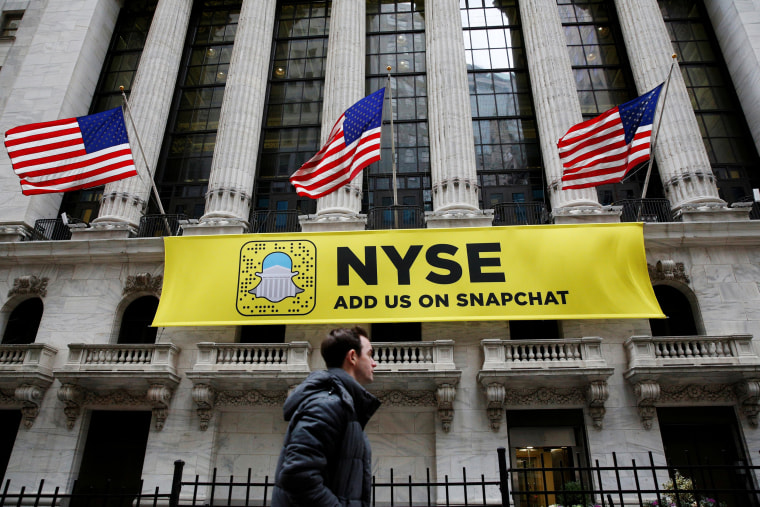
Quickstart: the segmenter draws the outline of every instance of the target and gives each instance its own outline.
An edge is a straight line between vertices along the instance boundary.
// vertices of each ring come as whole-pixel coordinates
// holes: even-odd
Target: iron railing
[[[497,226],[528,225],[537,225],[549,223],[550,219],[549,214],[544,203],[539,202],[523,203],[516,203],[501,203],[493,206],[494,214],[493,224]]]
[[[180,221],[188,220],[185,214],[167,214],[165,215],[158,214],[154,215],[142,215],[137,233],[137,237],[144,238],[154,237],[173,236],[179,235],[180,229]]]
[[[662,223],[674,221],[669,199],[653,198],[646,199],[630,199],[622,200],[613,204],[615,206],[622,206],[621,222],[657,222]]]
[[[429,469],[424,480],[408,476],[399,479],[391,468],[390,473],[372,479],[372,505],[409,506],[496,505],[506,507],[545,507],[553,505],[588,507],[652,507],[666,505],[673,507],[757,507],[760,503],[760,492],[756,484],[760,466],[751,466],[741,459],[730,465],[693,464],[688,458],[677,464],[657,465],[650,451],[647,464],[638,464],[633,458],[629,466],[619,463],[616,453],[611,453],[611,464],[602,466],[597,459],[593,465],[585,465],[580,454],[575,457],[576,466],[569,466],[559,461],[546,464],[542,458],[532,462],[541,466],[506,466],[506,449],[498,448],[498,468],[488,479],[483,475],[471,479],[463,467],[461,478],[447,475],[432,481]],[[75,493],[62,493],[59,487],[51,491],[42,480],[36,491],[12,490],[10,480],[6,481],[0,495],[0,506],[34,505],[41,507],[64,505],[118,506],[167,504],[172,507],[219,506],[270,506],[274,483],[270,475],[261,480],[253,480],[251,468],[244,476],[221,477],[215,468],[207,481],[196,476],[190,480],[183,480],[184,462],[176,460],[170,493],[147,492],[135,486],[131,494],[125,490],[92,489],[74,486]]]
[[[47,241],[70,240],[72,235],[69,228],[60,217],[52,219],[37,219],[34,226],[28,241]],[[85,222],[77,218],[69,217],[67,223],[74,224],[85,224]]]
[[[301,232],[300,222],[298,216],[304,214],[297,210],[255,210],[251,212],[250,222],[252,233],[280,233]]]
[[[369,208],[367,215],[367,230],[406,229],[425,228],[424,211],[421,207],[412,205],[397,205],[395,206],[384,206]]]

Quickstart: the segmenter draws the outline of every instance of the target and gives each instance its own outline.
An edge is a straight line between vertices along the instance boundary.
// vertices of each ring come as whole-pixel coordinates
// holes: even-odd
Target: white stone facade
[[[681,180],[673,206],[708,202],[713,207],[677,222],[644,225],[646,255],[653,283],[669,285],[687,294],[695,313],[698,334],[738,351],[729,368],[715,367],[708,379],[701,365],[646,363],[638,337],[652,336],[648,320],[570,320],[559,323],[564,341],[587,354],[567,372],[550,360],[522,372],[507,360],[487,355],[510,338],[508,321],[422,323],[422,341],[437,342],[440,358],[418,378],[399,374],[401,385],[382,376],[372,390],[388,398],[367,428],[373,450],[373,471],[383,480],[391,467],[398,476],[424,480],[427,467],[434,478],[459,477],[463,466],[470,476],[497,477],[496,447],[509,447],[508,409],[582,409],[589,458],[610,464],[613,450],[622,461],[647,462],[650,450],[659,464],[665,462],[656,406],[733,406],[749,461],[759,465],[758,394],[746,395],[760,380],[760,222],[727,208],[718,196],[684,91],[672,102],[673,117],[689,128],[675,128],[656,153],[663,158],[664,187]],[[142,294],[159,295],[164,258],[163,239],[127,237],[149,195],[138,180],[108,185],[97,235],[80,234],[70,241],[23,241],[36,219],[56,217],[62,196],[23,197],[4,148],[0,153],[0,335],[12,310],[31,293],[13,287],[28,284],[45,305],[35,344],[22,367],[0,362],[0,409],[24,411],[5,475],[16,486],[69,487],[77,475],[88,427],[88,411],[139,408],[154,413],[143,466],[144,491],[170,488],[173,461],[185,460],[185,476],[244,475],[249,466],[257,479],[273,473],[286,427],[280,412],[285,391],[309,371],[323,367],[318,345],[331,325],[288,325],[284,342],[304,352],[303,361],[275,371],[276,397],[236,398],[235,379],[224,385],[203,357],[210,344],[235,344],[240,330],[234,326],[159,328],[152,360],[133,368],[89,369],[74,361],[74,354],[91,347],[115,345],[125,306]],[[116,0],[0,0],[0,10],[26,11],[15,41],[0,43],[0,131],[17,125],[87,114],[121,3]],[[488,213],[477,209],[470,123],[465,72],[459,51],[461,26],[455,26],[455,0],[428,1],[427,9],[441,9],[428,17],[428,70],[437,77],[429,80],[430,126],[438,142],[432,163],[433,186],[440,189],[432,222],[448,227],[480,225]],[[562,171],[553,148],[557,135],[581,118],[556,17],[538,18],[540,11],[556,7],[554,0],[522,0],[520,4],[547,179],[553,205],[588,223],[611,220],[592,191],[560,191],[556,185]],[[131,98],[139,126],[150,132],[149,163],[155,164],[164,130],[191,5],[191,0],[158,0],[162,24],[149,38]],[[236,93],[225,98],[218,145],[255,158],[264,104],[261,87],[246,96],[244,89],[264,86],[265,76],[253,65],[267,66],[262,29],[271,29],[275,0],[268,0],[241,17],[240,23],[253,23],[256,30],[239,29],[244,44],[262,60],[236,55],[228,84]],[[760,3],[742,0],[705,1],[756,144],[760,147],[760,69]],[[256,163],[216,152],[206,211],[209,226],[229,218],[235,227],[204,227],[203,221],[188,234],[237,232],[247,217],[254,176],[244,172]],[[645,9],[648,17],[657,15],[656,0],[616,0],[640,93],[663,79],[670,61],[669,53],[653,55],[637,24]],[[345,215],[319,225],[320,230],[357,228],[361,185],[351,195],[322,202],[318,210]],[[344,96],[328,95],[331,114],[323,116],[323,130],[335,114],[355,101],[364,81],[348,82],[328,72],[328,78],[342,83]],[[345,27],[364,16],[352,0],[335,1]],[[363,68],[364,57],[326,61],[331,73],[340,73],[340,67]],[[129,385],[138,389],[128,403],[107,392]],[[688,397],[678,389],[691,385],[697,394],[725,386],[721,395]],[[364,37],[363,30],[341,32],[343,48]],[[649,19],[646,28],[668,43],[660,20]],[[83,392],[66,388],[69,384],[82,386]],[[224,118],[234,121],[225,131]]]

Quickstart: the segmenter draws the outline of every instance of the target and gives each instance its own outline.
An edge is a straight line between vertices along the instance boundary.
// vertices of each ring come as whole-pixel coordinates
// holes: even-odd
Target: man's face
[[[373,380],[373,373],[377,364],[373,357],[374,351],[371,342],[366,337],[362,336],[360,337],[362,346],[361,350],[361,354],[357,356],[357,360],[354,371],[354,377],[360,384],[365,385],[371,383]]]

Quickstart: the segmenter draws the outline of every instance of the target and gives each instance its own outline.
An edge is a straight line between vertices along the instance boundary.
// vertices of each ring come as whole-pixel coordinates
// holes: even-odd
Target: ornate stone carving
[[[657,262],[655,266],[648,264],[648,269],[651,282],[665,280],[679,281],[689,285],[690,279],[686,273],[684,263],[678,262],[678,263],[672,260],[663,260]]]
[[[123,295],[148,292],[160,298],[162,287],[163,277],[162,275],[154,276],[149,273],[140,273],[133,276],[132,275],[128,276],[125,286],[123,290]]]
[[[535,389],[518,389],[520,390],[507,389],[505,397],[505,406],[512,405],[583,405],[586,401],[586,396],[583,387],[573,387],[564,389],[551,387],[542,387]]]
[[[272,391],[248,390],[250,391],[222,391],[216,394],[216,406],[275,406],[282,405],[286,398],[286,392]]]
[[[656,412],[655,403],[659,400],[661,391],[660,386],[656,381],[650,380],[645,380],[634,385],[634,393],[637,399],[637,404],[642,424],[646,430],[651,429],[653,420]]]
[[[200,418],[200,430],[205,431],[208,429],[209,423],[213,413],[215,398],[215,392],[212,387],[206,384],[198,384],[193,387],[192,392],[192,398],[197,406],[197,413]]]
[[[602,429],[602,422],[606,412],[605,405],[606,400],[609,398],[609,389],[606,381],[600,380],[593,381],[589,384],[586,392],[587,402],[589,407],[589,411],[596,429]]]
[[[438,402],[435,394],[431,391],[411,391],[392,390],[388,391],[378,391],[375,395],[382,403],[385,406],[437,406]]]
[[[75,423],[81,412],[81,408],[84,397],[84,393],[78,386],[71,384],[64,384],[59,389],[57,395],[59,400],[65,404],[64,410],[67,420],[67,427],[69,430],[73,429]]]
[[[734,385],[735,394],[741,406],[741,410],[747,418],[750,425],[754,428],[758,428],[758,414],[760,411],[760,381],[756,380],[745,380]]]
[[[498,431],[502,420],[502,415],[504,412],[504,403],[506,395],[506,389],[504,385],[500,383],[490,383],[485,389],[487,400],[487,414],[490,421],[490,426],[493,431]]]
[[[736,398],[733,387],[725,384],[706,385],[698,384],[691,384],[689,385],[665,385],[661,387],[661,392],[660,401],[675,402],[690,402],[699,401],[722,402],[734,402]]]
[[[47,293],[47,284],[49,279],[45,277],[40,278],[32,275],[16,278],[13,283],[13,287],[8,291],[8,297],[19,295],[36,295],[40,297],[45,297]]]
[[[162,430],[166,419],[168,415],[168,406],[174,391],[167,386],[160,384],[154,384],[149,387],[146,396],[147,400],[151,403],[153,414],[156,420],[155,426],[158,431]]]
[[[455,385],[446,383],[438,385],[436,392],[436,397],[438,408],[438,413],[442,423],[443,430],[447,433],[450,429],[452,420],[453,420],[453,402],[455,397],[456,391]]]
[[[15,389],[14,396],[16,400],[22,402],[21,410],[23,418],[23,423],[25,428],[30,429],[39,413],[39,405],[44,393],[40,387],[32,385],[21,385]]]

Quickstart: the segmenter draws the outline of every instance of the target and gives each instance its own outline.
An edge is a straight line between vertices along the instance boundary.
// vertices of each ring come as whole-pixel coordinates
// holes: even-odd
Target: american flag
[[[629,170],[650,158],[652,125],[658,100],[663,83],[638,98],[613,108],[596,117],[571,127],[558,143],[559,153],[564,169],[562,179],[564,189],[574,189],[592,187],[621,181]]]
[[[335,124],[324,146],[291,176],[290,180],[299,195],[314,199],[325,196],[351,181],[363,168],[380,159],[382,112],[385,87],[358,101],[344,112]]]
[[[13,128],[5,132],[5,145],[10,157],[13,169],[19,177],[23,195],[29,195],[70,191],[93,187],[137,175],[130,148],[121,106],[107,111],[87,116],[26,125]]]

